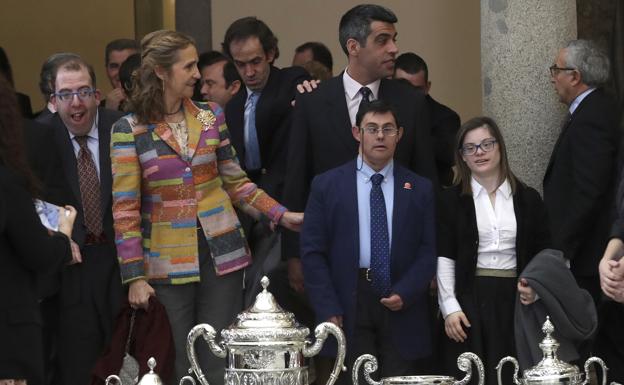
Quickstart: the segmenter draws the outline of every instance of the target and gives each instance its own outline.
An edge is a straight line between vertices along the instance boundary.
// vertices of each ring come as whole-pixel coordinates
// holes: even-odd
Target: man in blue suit
[[[366,353],[374,354],[379,360],[381,377],[414,374],[422,370],[422,362],[431,352],[430,329],[428,318],[427,295],[429,284],[435,271],[434,197],[432,183],[427,179],[417,175],[392,160],[403,131],[391,106],[382,100],[362,102],[352,132],[360,147],[358,158],[314,178],[305,213],[305,220],[301,237],[301,250],[305,287],[319,322],[330,321],[344,328],[347,340],[347,361],[350,367],[359,355]],[[336,354],[325,350],[326,355]]]

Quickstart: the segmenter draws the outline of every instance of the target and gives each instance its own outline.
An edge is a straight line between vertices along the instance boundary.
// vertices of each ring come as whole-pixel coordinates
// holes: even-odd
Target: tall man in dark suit
[[[121,113],[105,109],[98,109],[100,94],[96,87],[95,77],[92,67],[81,58],[71,57],[59,63],[51,78],[55,88],[51,98],[58,112],[50,117],[50,122],[55,130],[55,143],[61,154],[67,193],[65,201],[75,207],[78,213],[71,238],[81,247],[82,263],[66,267],[62,273],[60,294],[59,325],[59,348],[58,355],[60,379],[61,384],[88,384],[92,367],[111,337],[113,320],[121,297],[121,286],[114,242],[111,204],[112,178],[110,158],[110,135],[112,124],[120,117]]]
[[[314,308],[318,322],[330,321],[345,329],[347,341],[347,361],[350,367],[359,355],[366,353],[374,355],[380,360],[380,377],[415,374],[424,369],[418,362],[431,353],[431,343],[427,296],[429,284],[435,272],[436,261],[434,225],[434,192],[430,181],[413,173],[393,160],[397,146],[404,132],[397,122],[397,115],[390,106],[381,99],[361,107],[351,133],[360,146],[360,154],[357,159],[319,175],[312,182],[301,238],[301,247],[306,291]]]
[[[424,93],[429,113],[431,124],[431,133],[433,141],[435,159],[439,183],[443,186],[451,186],[453,179],[453,171],[455,147],[455,137],[460,127],[460,117],[455,111],[433,99],[430,94],[431,82],[428,77],[429,73],[427,64],[421,57],[411,51],[400,55],[396,60],[393,78],[398,79],[403,79]]]
[[[608,238],[613,204],[616,161],[619,139],[613,102],[599,86],[608,80],[609,68],[608,58],[591,43],[582,39],[571,42],[559,51],[554,63],[550,68],[551,80],[560,99],[569,109],[569,116],[554,147],[543,181],[544,201],[549,218],[554,247],[563,251],[565,257],[571,260],[571,269],[580,286],[588,290],[597,302],[600,295],[598,265]]]
[[[421,175],[430,179],[437,185],[437,176],[432,149],[429,120],[424,96],[408,85],[387,78],[393,75],[395,58],[398,51],[395,41],[397,33],[394,25],[397,21],[395,14],[387,8],[376,5],[358,5],[345,13],[341,19],[339,27],[340,44],[348,58],[348,67],[340,75],[319,84],[318,88],[310,93],[298,95],[295,108],[288,158],[288,170],[282,202],[290,209],[302,210],[305,206],[311,181],[314,176],[346,162],[357,154],[358,145],[351,133],[357,110],[363,99],[368,101],[383,99],[393,105],[404,128],[403,138],[395,153],[395,158],[398,162]],[[304,291],[299,256],[298,235],[286,232],[283,237],[283,256],[288,258],[290,284],[295,290]]]
[[[226,31],[223,44],[223,51],[233,62],[244,85],[226,106],[226,123],[230,131],[232,142],[242,165],[250,179],[274,198],[281,201],[287,166],[288,142],[291,133],[292,115],[292,102],[296,93],[296,85],[310,78],[305,70],[299,67],[279,69],[271,64],[279,57],[278,40],[268,26],[262,21],[254,17],[244,17],[233,22]],[[249,305],[259,284],[259,280],[264,270],[261,266],[266,261],[279,261],[279,235],[270,231],[266,223],[252,223],[246,226],[255,262],[247,276],[253,281],[247,283],[250,287],[245,303]]]

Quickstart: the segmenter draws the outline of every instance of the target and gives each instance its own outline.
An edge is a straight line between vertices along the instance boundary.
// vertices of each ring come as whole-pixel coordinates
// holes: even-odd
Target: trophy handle
[[[121,380],[119,376],[115,375],[109,375],[106,379],[105,381],[105,385],[109,385],[115,383],[119,385],[123,385]]]
[[[518,379],[519,366],[518,362],[514,357],[508,356],[503,358],[499,361],[499,362],[496,367],[498,380],[498,385],[503,385],[501,376],[502,372],[502,368],[505,363],[508,362],[512,362],[514,366],[513,382],[517,385],[520,385],[520,381]]]
[[[183,377],[180,380],[179,385],[183,385],[184,383],[188,381],[189,382],[193,385],[196,385],[196,383],[195,379],[191,376],[188,375]]]
[[[378,382],[374,381],[371,377],[370,374],[378,369],[378,362],[376,358],[372,355],[368,354],[364,354],[356,359],[353,366],[352,375],[352,379],[353,385],[358,385],[358,375],[360,366],[364,363],[363,371],[366,382],[371,385],[380,385],[382,381]]]
[[[462,371],[466,373],[463,379],[457,381],[452,385],[463,385],[467,384],[470,380],[472,376],[472,363],[474,363],[477,368],[478,376],[478,385],[484,385],[484,368],[483,364],[477,355],[473,353],[469,352],[464,352],[458,357],[457,362],[458,368]]]
[[[583,381],[582,385],[585,385],[589,383],[589,369],[591,364],[594,363],[600,365],[602,369],[603,376],[602,381],[602,385],[606,385],[607,383],[607,373],[608,369],[603,360],[597,357],[591,357],[589,358],[588,358],[584,365],[585,377],[584,381]]]
[[[338,349],[334,367],[326,384],[327,385],[334,385],[341,370],[346,372],[346,367],[343,366],[346,350],[346,344],[344,335],[341,329],[331,322],[323,322],[316,327],[315,332],[315,340],[312,346],[306,345],[303,349],[303,355],[306,357],[311,357],[319,353],[325,341],[329,334],[332,334],[337,340]]]
[[[187,339],[187,344],[186,349],[188,358],[191,364],[191,368],[195,374],[201,385],[209,385],[208,381],[202,371],[197,359],[194,346],[196,339],[201,335],[208,344],[210,349],[214,355],[220,358],[225,358],[227,352],[220,346],[215,341],[216,332],[212,326],[205,324],[199,324],[193,327],[189,333]]]

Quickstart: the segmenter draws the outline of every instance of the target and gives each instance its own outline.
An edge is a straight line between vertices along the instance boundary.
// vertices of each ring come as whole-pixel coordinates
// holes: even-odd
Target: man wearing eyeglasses
[[[317,322],[330,321],[343,328],[346,335],[348,349],[347,361],[349,368],[360,354],[369,353],[375,355],[381,364],[378,373],[382,377],[423,373],[422,360],[431,353],[431,335],[427,302],[428,287],[435,271],[434,197],[432,184],[428,179],[418,176],[393,160],[396,148],[404,133],[397,121],[397,115],[391,106],[381,99],[360,106],[352,133],[359,146],[358,158],[314,177],[305,213],[305,220],[301,237],[301,251],[306,291],[316,314]],[[335,355],[335,351],[326,348],[324,355]]]
[[[62,274],[59,301],[58,366],[59,384],[84,384],[89,382],[91,371],[98,357],[110,340],[113,320],[121,297],[121,286],[115,249],[111,207],[112,183],[110,156],[110,135],[112,124],[121,117],[122,113],[98,107],[100,103],[100,93],[96,86],[95,76],[92,67],[79,57],[72,56],[60,63],[52,75],[53,93],[50,99],[57,111],[49,120],[55,131],[55,143],[61,154],[66,186],[66,203],[74,206],[78,211],[72,237],[80,247],[82,263],[64,267]]]
[[[598,304],[600,296],[598,264],[608,238],[611,221],[610,215],[613,204],[616,161],[619,139],[613,103],[601,87],[609,78],[609,59],[593,43],[583,40],[575,40],[559,51],[550,70],[551,81],[562,103],[568,107],[569,114],[553,150],[543,181],[544,200],[550,223],[553,246],[563,251],[565,257],[571,261],[571,270],[581,287],[588,290]]]

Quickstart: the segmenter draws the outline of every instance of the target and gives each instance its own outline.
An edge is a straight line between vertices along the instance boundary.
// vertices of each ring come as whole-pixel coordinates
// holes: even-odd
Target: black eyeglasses
[[[397,135],[399,131],[396,127],[392,126],[389,126],[379,127],[375,125],[371,125],[360,128],[369,135],[376,135],[380,132],[385,136],[391,137]]]
[[[575,68],[563,67],[559,67],[555,64],[551,66],[550,65],[549,70],[551,77],[555,77],[560,71],[573,71],[577,69]]]
[[[64,91],[51,94],[55,96],[61,101],[64,102],[68,102],[73,100],[74,94],[78,96],[80,100],[86,100],[94,94],[95,91],[96,90],[88,87],[84,87],[76,91]]]
[[[497,141],[496,139],[484,139],[480,144],[470,143],[465,144],[459,149],[461,153],[465,156],[470,156],[476,154],[479,148],[485,152],[489,152],[493,150]]]

